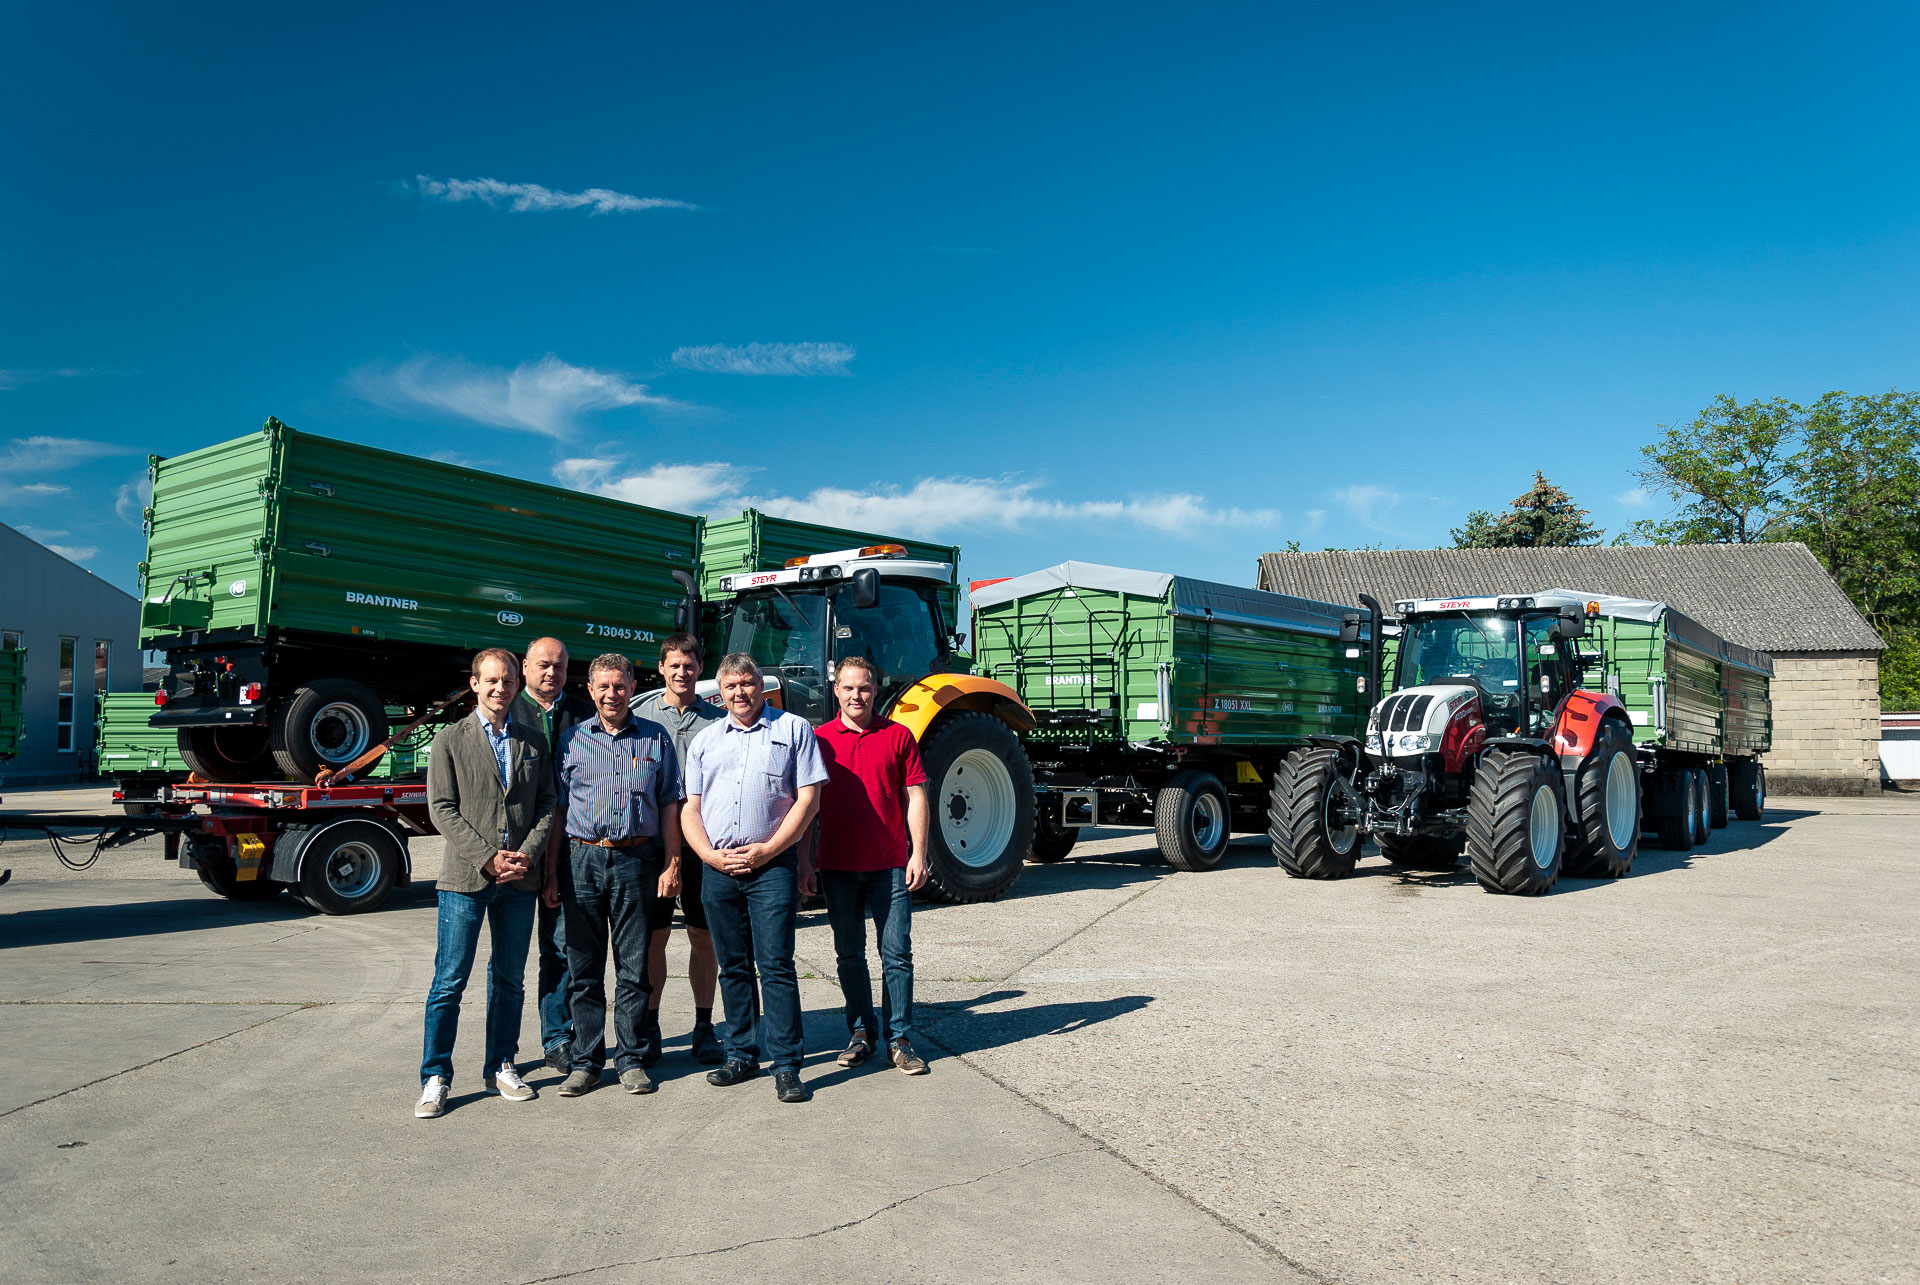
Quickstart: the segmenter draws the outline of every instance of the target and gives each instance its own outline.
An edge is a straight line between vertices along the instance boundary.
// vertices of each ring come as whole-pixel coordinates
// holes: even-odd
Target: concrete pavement
[[[145,846],[117,851],[76,876],[18,837],[0,847],[16,881],[0,893],[0,1191],[9,1211],[0,1257],[5,1279],[316,1277],[651,1280],[749,1272],[777,1278],[1143,1280],[1190,1273],[1223,1280],[1920,1280],[1920,1124],[1911,1046],[1920,1004],[1915,950],[1920,803],[1890,798],[1806,801],[1721,832],[1694,854],[1643,853],[1633,877],[1610,885],[1576,880],[1538,901],[1485,896],[1463,875],[1399,875],[1375,858],[1339,884],[1289,881],[1251,839],[1209,875],[1172,875],[1142,832],[1108,832],[1056,867],[1030,867],[1012,896],[992,906],[921,908],[914,923],[926,1079],[831,1065],[843,1032],[824,917],[802,918],[811,1105],[776,1104],[769,1080],[711,1089],[683,1050],[691,1003],[682,978],[669,983],[661,1092],[559,1100],[551,1072],[530,1074],[542,1097],[525,1105],[477,1096],[481,985],[468,991],[452,1112],[433,1123],[410,1118],[434,923],[429,883],[355,919],[313,916],[285,897],[259,906],[220,902]],[[415,845],[422,877],[438,860],[431,842]]]

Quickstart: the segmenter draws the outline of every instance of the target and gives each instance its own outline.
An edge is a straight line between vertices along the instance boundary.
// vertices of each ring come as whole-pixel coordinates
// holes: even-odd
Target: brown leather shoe
[[[903,1038],[894,1041],[889,1048],[892,1065],[904,1073],[910,1075],[923,1075],[928,1073],[928,1064],[914,1052],[908,1040]]]
[[[841,1068],[849,1068],[859,1065],[869,1058],[874,1052],[874,1039],[866,1030],[855,1030],[851,1036],[849,1046],[838,1056],[837,1063]]]

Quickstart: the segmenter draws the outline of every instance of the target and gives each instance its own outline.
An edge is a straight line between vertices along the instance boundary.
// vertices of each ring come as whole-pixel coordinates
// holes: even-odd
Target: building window
[[[24,645],[23,634],[19,631],[0,631],[0,650],[11,649],[21,649]]]
[[[73,752],[73,721],[75,669],[77,638],[61,637],[59,645],[58,698],[56,745],[57,752]]]

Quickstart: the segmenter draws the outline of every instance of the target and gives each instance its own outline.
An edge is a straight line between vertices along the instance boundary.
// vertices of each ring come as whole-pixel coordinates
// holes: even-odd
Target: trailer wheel
[[[1713,829],[1725,829],[1729,820],[1729,778],[1727,765],[1723,762],[1710,765],[1707,769],[1709,826]]]
[[[388,737],[389,725],[383,703],[369,688],[353,680],[323,679],[298,687],[291,698],[275,710],[270,724],[273,756],[289,778],[310,782],[324,769],[339,769]]]
[[[1708,776],[1705,768],[1694,768],[1689,771],[1693,784],[1693,842],[1695,846],[1704,845],[1711,838],[1710,809],[1710,789]]]
[[[1332,815],[1342,779],[1343,757],[1337,749],[1313,748],[1292,753],[1274,775],[1269,804],[1269,836],[1274,854],[1281,868],[1294,878],[1341,879],[1352,872],[1363,845],[1358,828]]]
[[[1665,810],[1654,818],[1653,829],[1663,848],[1673,851],[1685,851],[1694,846],[1692,818],[1696,808],[1693,776],[1688,770],[1666,772],[1662,792],[1667,796]]]
[[[1638,767],[1633,754],[1631,733],[1617,721],[1607,720],[1602,725],[1591,752],[1576,773],[1576,793],[1581,821],[1568,839],[1565,873],[1576,877],[1610,879],[1629,874],[1637,852],[1642,818]]]
[[[1451,872],[1457,868],[1463,849],[1463,840],[1429,835],[1411,835],[1407,836],[1379,834],[1374,837],[1382,855],[1389,863],[1404,869],[1431,872]]]
[[[1231,835],[1231,802],[1219,778],[1209,772],[1190,769],[1175,772],[1156,793],[1153,812],[1158,849],[1170,866],[1185,873],[1216,869],[1223,858]]]
[[[1066,827],[1036,807],[1036,817],[1029,859],[1039,863],[1055,863],[1065,858],[1076,844],[1080,827]]]
[[[1752,821],[1761,819],[1764,813],[1765,795],[1765,770],[1757,757],[1734,760],[1729,766],[1729,784],[1730,800],[1734,815],[1743,820]]]
[[[1519,895],[1540,895],[1550,890],[1560,877],[1566,836],[1559,771],[1545,756],[1529,751],[1495,751],[1485,754],[1472,787],[1467,812],[1467,851],[1476,880],[1489,892]]]
[[[182,728],[177,733],[177,747],[182,760],[191,772],[206,781],[217,783],[237,783],[280,779],[281,772],[273,754],[267,728],[248,726]]]
[[[919,746],[932,791],[933,816],[928,845],[929,892],[938,899],[958,904],[990,900],[1001,895],[1017,879],[1034,841],[1036,804],[1031,766],[1022,745],[1009,726],[982,710],[944,713]]]
[[[310,841],[302,855],[298,886],[299,898],[321,913],[336,915],[362,913],[379,907],[398,879],[403,858],[400,843],[386,827],[370,821],[346,821],[324,828]]]
[[[251,880],[239,880],[236,864],[225,841],[205,835],[188,835],[186,841],[191,846],[194,870],[205,887],[226,899],[237,901],[263,901],[274,897],[286,888],[286,884],[261,876]]]

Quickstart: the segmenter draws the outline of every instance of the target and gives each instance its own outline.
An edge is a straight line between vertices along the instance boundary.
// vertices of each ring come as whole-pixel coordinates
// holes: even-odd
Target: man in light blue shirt
[[[810,1095],[799,1079],[804,1044],[801,1007],[793,956],[799,885],[804,877],[796,845],[811,824],[828,773],[813,730],[804,719],[766,705],[760,668],[748,654],[736,653],[723,658],[717,676],[727,718],[712,723],[693,740],[687,754],[682,831],[686,845],[709,867],[702,883],[702,898],[717,959],[726,1017],[725,1063],[707,1075],[710,1083],[725,1087],[759,1075],[760,1052],[754,1022],[754,977],[757,966],[764,1009],[762,1024],[780,1102],[805,1102]]]

